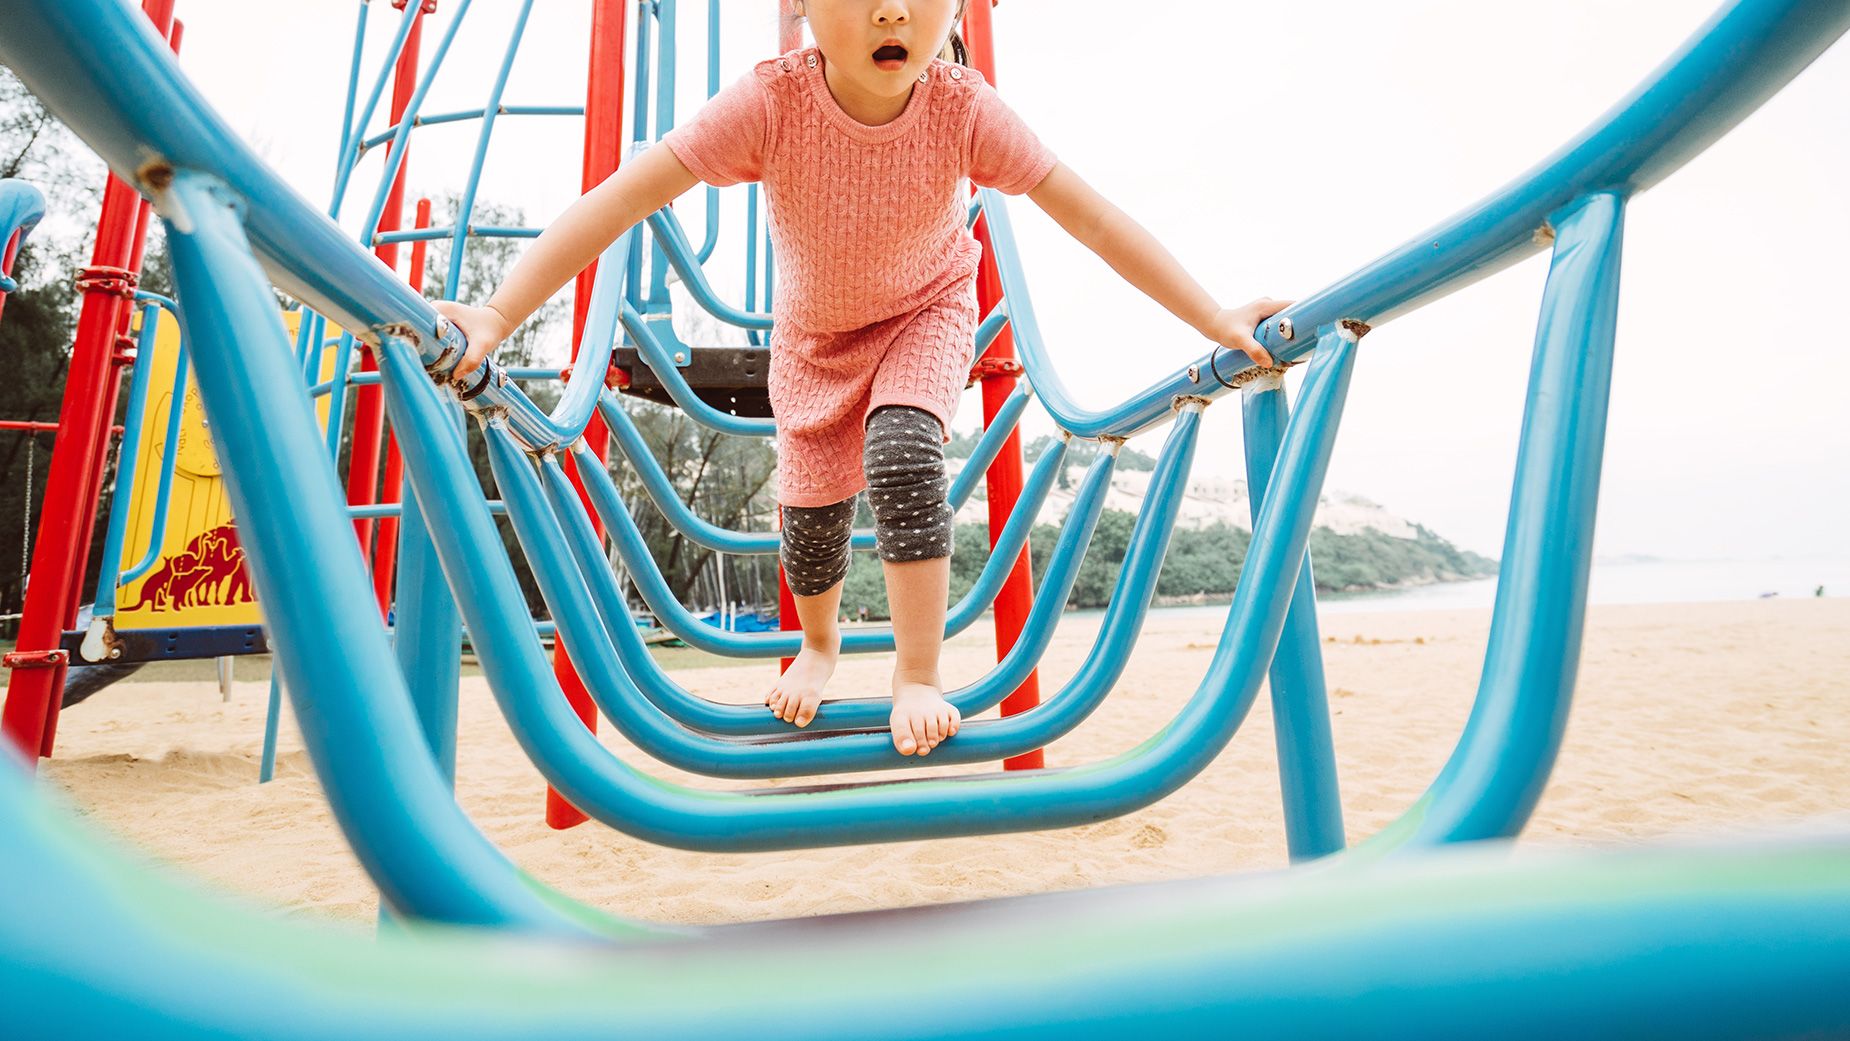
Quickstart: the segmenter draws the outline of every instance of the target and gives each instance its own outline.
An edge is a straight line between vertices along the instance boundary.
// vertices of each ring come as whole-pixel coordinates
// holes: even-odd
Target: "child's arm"
[[[1107,262],[1121,276],[1213,342],[1245,352],[1257,365],[1270,366],[1273,360],[1253,336],[1258,323],[1288,306],[1292,302],[1262,298],[1237,308],[1223,308],[1178,263],[1156,239],[1063,164],[1059,164],[1027,195],[1064,229]]]
[[[458,382],[475,370],[486,356],[561,287],[591,263],[616,237],[693,187],[699,181],[668,147],[654,147],[641,152],[593,189],[581,196],[535,240],[483,307],[440,301],[435,307],[459,327],[467,338],[467,352],[450,375]]]

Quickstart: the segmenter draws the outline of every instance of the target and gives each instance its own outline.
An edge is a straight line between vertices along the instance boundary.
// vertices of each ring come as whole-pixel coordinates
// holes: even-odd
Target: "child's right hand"
[[[513,330],[513,324],[493,306],[476,307],[449,301],[437,301],[435,308],[461,331],[466,341],[466,353],[449,375],[453,383],[462,384],[480,366],[483,361]]]

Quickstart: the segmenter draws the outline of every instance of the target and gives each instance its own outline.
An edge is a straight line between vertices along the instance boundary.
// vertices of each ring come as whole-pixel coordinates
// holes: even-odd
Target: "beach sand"
[[[1225,751],[1184,789],[1146,810],[1095,825],[1052,832],[745,855],[698,854],[660,848],[593,824],[557,833],[542,823],[543,782],[513,741],[482,678],[467,678],[462,692],[457,794],[464,810],[498,847],[532,874],[571,895],[618,914],[668,922],[713,923],[787,917],[1276,868],[1287,863],[1270,712],[1264,695]],[[1524,839],[1541,846],[1629,843],[1664,836],[1725,835],[1850,810],[1850,775],[1841,758],[1850,741],[1850,599],[1593,607],[1564,751]],[[245,679],[225,704],[211,682],[127,682],[63,714],[56,757],[41,764],[44,781],[124,840],[217,886],[291,913],[372,926],[377,896],[333,823],[291,720],[285,719],[277,781],[255,783],[267,682]],[[1482,658],[1488,611],[1327,614],[1322,627],[1346,828],[1351,842],[1366,838],[1410,806],[1444,763],[1468,715]],[[1082,764],[1128,750],[1157,732],[1195,690],[1223,623],[1219,613],[1153,612],[1119,687],[1091,720],[1047,751],[1048,765]],[[686,687],[719,700],[753,703],[772,678],[772,662],[676,670]],[[1044,693],[1054,693],[1088,651],[1099,617],[1079,614],[1061,624],[1041,673]],[[947,647],[945,679],[956,686],[978,677],[993,658],[986,620]],[[830,687],[839,696],[885,691],[887,662],[878,656],[847,660]],[[604,725],[599,736],[621,758],[666,779],[716,789],[764,786],[691,777],[648,760]]]

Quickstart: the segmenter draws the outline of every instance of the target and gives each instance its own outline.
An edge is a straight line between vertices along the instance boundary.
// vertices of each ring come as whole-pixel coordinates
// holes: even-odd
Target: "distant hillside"
[[[1495,574],[1496,561],[1453,546],[1446,539],[1359,496],[1337,492],[1321,497],[1310,542],[1316,584],[1321,591],[1357,591],[1426,584]],[[1178,525],[1157,592],[1163,601],[1231,595],[1250,535],[1250,505],[1245,481],[1203,478],[1190,482],[1180,509]],[[1073,607],[1098,606],[1106,602],[1136,514],[1141,510],[1151,472],[1119,468],[1113,475],[1098,533],[1073,597]],[[1072,464],[1041,510],[1034,538],[1037,574],[1071,505],[1084,468]],[[987,506],[982,486],[958,515],[960,548],[983,538]],[[979,562],[968,565],[972,580]]]

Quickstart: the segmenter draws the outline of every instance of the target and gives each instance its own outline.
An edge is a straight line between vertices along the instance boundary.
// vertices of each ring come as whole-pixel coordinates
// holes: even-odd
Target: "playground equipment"
[[[984,191],[977,202],[1002,294],[983,331],[1011,328],[1036,398],[1070,436],[1111,438],[1173,424],[1094,664],[1040,708],[967,728],[939,751],[990,758],[1051,737],[1103,695],[1113,650],[1131,640],[1169,528],[1203,408],[1240,389],[1258,518],[1226,628],[1197,693],[1168,727],[1136,750],[1074,770],[721,794],[659,781],[608,755],[564,702],[543,655],[441,388],[461,345],[425,302],[255,160],[180,76],[158,38],[106,0],[0,1],[0,55],[115,168],[155,199],[169,230],[186,331],[279,661],[330,805],[388,906],[415,925],[372,946],[241,916],[101,854],[10,771],[0,771],[0,805],[13,825],[0,848],[0,998],[28,1031],[221,1032],[243,1036],[601,1036],[622,1029],[662,1036],[1101,1036],[1134,1030],[1192,1035],[1550,1035],[1825,1036],[1850,1030],[1850,1012],[1833,986],[1850,970],[1850,847],[1839,837],[1758,849],[1640,853],[1508,864],[1493,849],[1390,858],[1390,854],[1516,834],[1535,805],[1559,744],[1576,670],[1606,410],[1625,203],[1721,136],[1850,28],[1845,0],[1736,0],[1595,126],[1507,188],[1266,323],[1260,339],[1281,363],[1309,362],[1298,405],[1288,416],[1278,375],[1217,351],[1106,410],[1076,404],[1048,364],[1002,198]],[[1065,826],[1128,811],[1172,792],[1225,746],[1271,671],[1293,858],[1334,854],[1342,842],[1328,742],[1314,733],[1322,690],[1305,542],[1361,338],[1376,325],[1551,246],[1490,642],[1476,705],[1450,761],[1409,813],[1359,848],[1280,877],[1183,883],[809,923],[699,930],[612,919],[574,904],[522,874],[465,821],[444,785],[440,683],[416,666],[401,574],[399,663],[376,621],[351,609],[373,595],[308,395],[283,392],[302,373],[270,296],[270,279],[373,345],[411,489],[403,527],[423,530],[413,507],[451,519],[427,535],[504,714],[527,752],[575,807],[650,840],[699,849],[771,849]],[[619,324],[671,392],[681,389],[626,296],[638,283],[618,260],[641,241],[634,231],[606,251],[564,399],[543,413],[493,364],[460,395],[487,435],[501,495],[585,683],[624,733],[662,757],[726,775],[879,768],[890,747],[852,732],[781,742],[671,683],[628,644],[600,545],[558,456],[567,453],[621,550],[627,538],[581,430],[620,406],[602,384]],[[1043,583],[1050,602],[1087,535],[1072,523]],[[668,213],[656,215],[653,240],[695,280]],[[828,702],[830,728],[866,722],[865,705]],[[770,639],[722,633],[727,649],[778,653]],[[718,425],[757,421],[701,408],[694,393],[675,401]],[[798,957],[817,987],[763,969]],[[987,8],[971,10],[974,54],[987,47]],[[933,966],[930,982],[884,970],[901,962]],[[1109,454],[1089,471],[1077,508],[1111,466]],[[1006,656],[980,697],[1008,687]],[[417,920],[477,929],[422,930]],[[1025,636],[1045,638],[1044,611]]]

